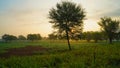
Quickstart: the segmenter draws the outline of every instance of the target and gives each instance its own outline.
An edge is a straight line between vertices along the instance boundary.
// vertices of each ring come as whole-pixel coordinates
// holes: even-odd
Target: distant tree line
[[[105,32],[101,31],[85,31],[87,32],[83,32],[75,35],[71,35],[70,38],[72,40],[87,40],[85,41],[89,42],[93,40],[95,42],[107,40],[106,41],[108,40],[108,37]],[[56,35],[58,34],[54,32],[48,35],[48,39],[55,40],[61,40],[66,39],[66,35],[65,34],[61,35]],[[116,32],[118,33],[114,33],[113,41],[114,40],[119,41],[120,39],[120,32]]]
[[[37,40],[41,40],[42,38],[43,37],[39,34],[28,34],[27,37],[23,36],[24,35],[20,35],[17,37],[13,35],[5,34],[2,36],[2,40],[6,42],[8,42],[16,40],[28,40],[32,41]]]
[[[106,37],[103,32],[93,31],[86,31],[88,32],[83,32],[82,35],[81,39],[86,40],[89,42],[92,40],[95,42],[102,41],[102,40],[106,40]]]

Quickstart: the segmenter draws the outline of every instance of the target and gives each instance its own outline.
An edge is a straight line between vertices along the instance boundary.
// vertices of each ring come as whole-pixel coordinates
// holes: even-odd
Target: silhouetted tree
[[[83,21],[82,21],[85,17],[85,13],[84,9],[80,6],[75,4],[75,3],[67,1],[63,1],[63,2],[57,4],[56,7],[57,8],[52,8],[49,13],[49,18],[52,20],[49,22],[53,24],[53,28],[58,29],[59,34],[60,33],[64,33],[62,32],[66,33],[66,36],[68,44],[69,50],[71,50],[70,41],[69,43],[69,38],[70,32],[71,32],[73,28],[78,27],[76,26],[82,27],[83,23]]]
[[[102,38],[102,32],[94,31],[96,32],[92,32],[92,39],[95,40],[93,41],[97,43],[99,41],[97,40],[102,40],[103,36]]]
[[[56,40],[57,38],[57,34],[56,36],[55,32],[54,32],[50,34],[49,33],[48,38],[52,40]]]
[[[43,37],[39,34],[35,34],[37,39],[35,40],[41,40],[42,38]]]
[[[92,40],[92,31],[86,31],[88,32],[84,32],[82,33],[82,37],[85,41],[86,39],[88,43],[89,42]]]
[[[42,38],[40,34],[28,34],[27,37],[27,39],[32,41],[37,40],[41,40]]]
[[[101,18],[101,19],[99,23],[98,23],[101,27],[104,32],[105,32],[108,37],[109,41],[109,43],[112,43],[112,41],[114,37],[116,32],[119,28],[119,24],[120,22],[116,20],[113,20],[109,17],[105,17]]]
[[[26,40],[26,37],[22,35],[19,35],[18,38],[18,40]]]
[[[7,42],[14,40],[17,40],[17,37],[12,35],[6,34],[5,33],[2,37],[2,39],[6,41]]]

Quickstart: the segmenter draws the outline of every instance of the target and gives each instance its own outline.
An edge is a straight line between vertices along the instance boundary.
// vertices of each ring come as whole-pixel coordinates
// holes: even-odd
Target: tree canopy
[[[22,36],[24,35],[19,35],[18,38],[20,40],[26,40],[26,37]]]
[[[17,38],[17,37],[12,35],[6,34],[5,33],[2,37],[2,39],[6,41],[7,42],[14,40],[18,39]]]
[[[41,40],[42,38],[40,34],[28,34],[27,37],[27,39],[32,41],[37,40]]]

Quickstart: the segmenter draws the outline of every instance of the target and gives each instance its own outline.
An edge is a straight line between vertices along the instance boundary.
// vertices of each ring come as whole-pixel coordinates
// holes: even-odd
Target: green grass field
[[[23,57],[12,56],[8,58],[0,58],[0,68],[120,68],[120,42],[114,42],[114,44],[109,44],[106,42],[101,42],[97,43],[89,42],[89,43],[85,41],[71,41],[72,51],[69,51],[68,48],[67,44],[65,40],[55,40],[57,41],[51,40],[42,40],[40,41],[32,41],[34,42],[26,41],[16,41],[8,43],[0,43],[0,53],[5,53],[6,51],[6,49],[12,48],[16,48],[28,46],[41,46],[46,48],[50,48],[50,50],[44,53],[40,54],[39,53],[35,55],[29,56],[21,56]]]

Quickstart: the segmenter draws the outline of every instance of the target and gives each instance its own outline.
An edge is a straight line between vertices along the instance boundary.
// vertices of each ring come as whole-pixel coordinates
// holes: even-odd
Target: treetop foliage
[[[101,26],[101,28],[102,30],[108,32],[112,32],[117,33],[115,32],[119,29],[119,25],[120,21],[116,20],[113,20],[109,17],[104,17],[102,18],[101,18],[100,22],[97,23]]]
[[[61,31],[66,30],[65,26],[66,28],[66,23],[67,25],[67,30],[70,31],[71,29],[72,28],[76,26],[82,26],[83,21],[82,21],[85,17],[86,16],[85,13],[84,9],[79,5],[76,5],[75,3],[67,1],[64,1],[60,3],[57,3],[56,8],[52,8],[49,13],[49,18],[51,19],[50,23],[53,23],[53,28],[56,28],[60,30]]]

